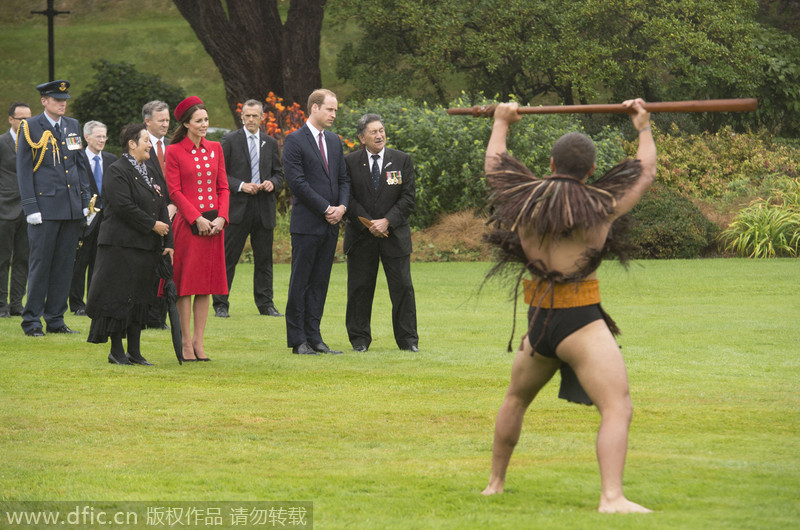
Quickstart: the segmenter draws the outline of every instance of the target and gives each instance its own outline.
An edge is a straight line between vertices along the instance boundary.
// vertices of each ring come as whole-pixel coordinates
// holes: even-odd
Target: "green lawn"
[[[417,294],[421,353],[398,352],[392,340],[387,289],[380,283],[376,299],[373,348],[363,355],[349,351],[344,325],[346,265],[335,265],[322,329],[329,346],[348,350],[341,356],[300,357],[286,349],[284,320],[258,316],[251,294],[252,265],[239,265],[229,320],[210,318],[206,348],[213,361],[179,366],[170,350],[168,332],[145,331],[142,350],[155,367],[118,367],[106,363],[107,347],[84,343],[90,320],[69,315],[66,322],[83,335],[24,338],[17,318],[0,320],[0,500],[209,501],[312,500],[317,528],[796,528],[800,523],[800,355],[799,261],[795,260],[729,260],[635,262],[627,273],[613,262],[600,269],[605,307],[620,324],[635,410],[625,480],[628,497],[657,511],[648,516],[603,516],[595,513],[600,487],[593,446],[598,419],[595,409],[558,401],[555,381],[545,389],[528,414],[503,495],[485,499],[480,494],[488,479],[494,418],[507,386],[512,355],[504,352],[511,327],[511,306],[504,287],[492,282],[477,293],[487,263],[412,264]],[[289,265],[278,265],[275,280],[278,308],[285,304]]]

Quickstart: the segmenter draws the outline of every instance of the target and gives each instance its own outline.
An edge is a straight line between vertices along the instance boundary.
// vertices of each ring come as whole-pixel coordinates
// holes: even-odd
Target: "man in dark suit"
[[[9,122],[11,127],[8,132],[0,136],[0,318],[8,318],[13,315],[22,315],[22,300],[25,292],[28,270],[28,251],[27,225],[22,208],[16,172],[16,142],[21,120],[31,118],[31,109],[26,103],[14,102],[9,109]],[[9,268],[11,272],[11,281],[9,289]]]
[[[349,339],[355,351],[366,352],[372,340],[370,327],[372,308],[379,262],[382,262],[392,303],[392,319],[395,341],[402,350],[418,351],[418,341],[415,298],[410,269],[410,255],[412,250],[411,233],[408,219],[415,205],[414,169],[410,156],[400,151],[386,148],[386,136],[382,118],[376,114],[364,114],[357,123],[357,135],[364,149],[348,154],[345,159],[351,184],[351,192],[344,241],[344,251],[347,256],[348,282],[346,323]],[[360,220],[369,220],[369,228]]]
[[[263,104],[256,100],[246,100],[242,107],[243,128],[225,135],[221,140],[230,191],[229,206],[229,224],[225,229],[225,254],[227,281],[229,292],[232,285],[236,266],[249,235],[254,261],[253,289],[255,302],[260,314],[277,317],[282,316],[273,305],[273,262],[272,258],[273,236],[276,220],[276,197],[283,185],[284,179],[277,141],[259,130],[263,119]],[[213,303],[217,317],[229,318],[229,303],[227,295],[213,295]]]
[[[142,116],[151,141],[151,146],[150,158],[145,161],[148,174],[152,181],[160,186],[164,196],[168,197],[166,184],[165,163],[165,150],[169,142],[166,137],[169,129],[170,121],[169,105],[164,101],[154,100],[145,104],[142,109]],[[170,219],[176,214],[177,207],[170,202],[168,208]]]
[[[69,306],[76,316],[86,316],[86,307],[84,301],[84,292],[88,292],[91,282],[97,251],[97,237],[103,218],[101,195],[104,171],[118,158],[114,155],[103,151],[107,138],[107,126],[95,120],[85,123],[83,130],[87,146],[81,153],[84,158],[84,162],[90,173],[89,183],[90,187],[90,193],[94,198],[94,212],[90,212],[87,223],[79,240],[74,263],[72,279],[69,295]]]
[[[67,81],[60,80],[37,85],[45,112],[21,123],[17,152],[17,174],[23,210],[26,216],[30,250],[27,298],[21,325],[27,336],[43,336],[41,318],[44,317],[47,333],[77,333],[69,328],[64,321],[76,247],[87,215],[90,198],[88,173],[82,155],[81,129],[77,120],[64,116],[69,85]]]
[[[147,172],[153,183],[161,189],[162,194],[167,200],[168,215],[171,222],[177,211],[177,207],[169,201],[169,195],[166,182],[165,157],[165,150],[169,142],[166,137],[169,129],[170,121],[169,105],[165,101],[153,100],[145,104],[142,109],[142,117],[150,137],[151,145],[150,158],[145,161]],[[158,298],[150,307],[146,324],[147,328],[164,329],[170,329],[166,323],[167,309],[167,304],[164,298]],[[153,287],[154,291],[158,292],[158,282]]]
[[[350,189],[341,141],[337,135],[324,130],[332,125],[338,108],[337,96],[327,89],[317,89],[309,96],[307,108],[310,116],[304,126],[287,136],[283,151],[284,170],[286,181],[292,193],[292,209],[290,223],[292,247],[292,266],[286,311],[287,345],[297,354],[342,353],[330,349],[322,340],[320,328],[339,231],[339,224],[347,209]]]

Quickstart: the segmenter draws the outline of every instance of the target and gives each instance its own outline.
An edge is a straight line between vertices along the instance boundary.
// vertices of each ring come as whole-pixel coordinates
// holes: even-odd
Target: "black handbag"
[[[208,220],[212,223],[218,216],[218,209],[211,209],[213,210],[206,211],[201,213],[201,216]],[[191,230],[194,235],[199,235],[199,231],[196,223],[191,225]]]

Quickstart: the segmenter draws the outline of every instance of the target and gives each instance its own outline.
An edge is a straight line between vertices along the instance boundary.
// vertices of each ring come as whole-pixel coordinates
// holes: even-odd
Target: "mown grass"
[[[330,346],[348,350],[343,356],[301,357],[288,353],[283,319],[259,317],[251,299],[252,265],[239,265],[229,320],[210,318],[206,345],[213,362],[178,366],[170,349],[168,332],[145,331],[142,350],[156,367],[117,367],[106,364],[107,347],[84,343],[89,320],[69,315],[66,322],[83,335],[24,338],[17,319],[0,319],[0,500],[103,500],[110,501],[313,500],[315,525],[321,528],[793,528],[800,522],[799,361],[798,260],[637,261],[627,273],[613,262],[600,269],[606,308],[620,323],[635,409],[625,480],[628,497],[657,511],[650,516],[602,516],[596,513],[599,485],[593,445],[598,419],[595,409],[558,401],[556,383],[546,387],[531,410],[509,470],[506,494],[489,498],[478,495],[488,478],[494,418],[507,385],[512,356],[504,351],[512,320],[506,287],[491,283],[477,294],[487,263],[412,264],[418,302],[421,353],[398,352],[391,337],[388,295],[380,283],[376,297],[373,346],[367,354],[350,353],[344,328],[346,265],[335,264],[322,330]],[[278,306],[284,305],[289,266],[277,265],[275,281]]]

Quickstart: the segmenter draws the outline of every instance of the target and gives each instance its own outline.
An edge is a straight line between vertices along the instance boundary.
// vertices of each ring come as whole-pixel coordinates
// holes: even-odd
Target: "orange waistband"
[[[559,284],[554,284],[552,293],[548,291],[549,283],[537,280],[523,279],[525,304],[536,305],[542,308],[553,308],[557,309],[586,306],[600,303],[599,283],[597,279]]]

